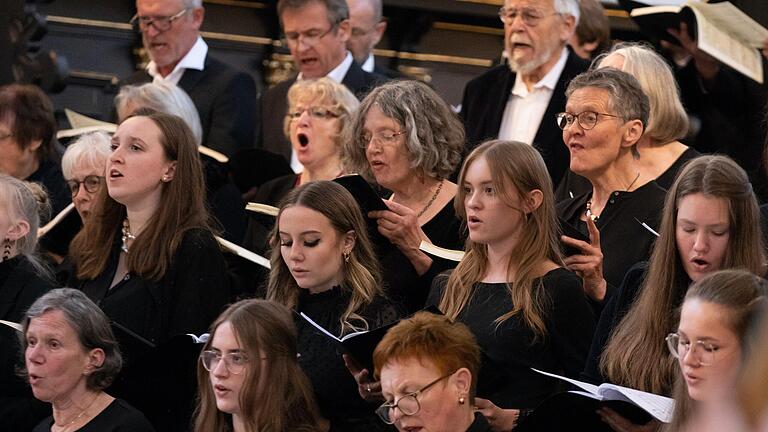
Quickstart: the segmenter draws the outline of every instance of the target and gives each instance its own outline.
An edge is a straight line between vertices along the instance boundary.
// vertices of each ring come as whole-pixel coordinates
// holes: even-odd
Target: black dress
[[[459,314],[457,320],[467,325],[475,336],[483,354],[483,362],[478,379],[478,397],[489,399],[500,408],[517,409],[534,408],[547,397],[559,391],[562,385],[555,380],[531,370],[532,368],[576,378],[582,370],[595,327],[595,318],[583,291],[580,278],[565,268],[558,268],[535,280],[534,287],[540,282],[547,299],[542,317],[547,330],[546,337],[534,340],[534,332],[518,314],[497,325],[495,320],[511,310],[513,305],[505,283],[476,283],[472,289],[470,301]],[[431,305],[438,305],[448,278],[441,275],[435,282],[427,303]]]
[[[638,262],[648,260],[651,248],[657,236],[651,230],[657,232],[667,192],[652,181],[631,192],[614,191],[595,224],[599,230],[601,247],[604,258],[603,265],[604,278],[611,287],[618,286],[631,266]],[[565,200],[557,205],[557,215],[588,236],[587,224],[580,219],[586,209],[586,203],[591,197],[591,192]]]
[[[67,187],[58,161],[48,160],[41,162],[37,170],[24,180],[41,184],[47,193],[51,204],[52,218],[71,203],[71,194]],[[45,236],[39,240],[41,250],[63,256],[67,254],[69,244],[81,227],[81,221],[76,211],[72,212]]]
[[[100,413],[85,425],[77,430],[77,432],[154,432],[155,430],[142,413],[131,406],[126,402],[119,399],[115,399]],[[50,432],[54,422],[53,416],[45,419],[34,428],[33,432]]]
[[[367,403],[359,396],[357,384],[345,365],[337,343],[321,333],[298,315],[295,320],[298,332],[299,363],[312,384],[322,416],[331,422],[331,431],[363,431],[392,430],[374,414],[378,404]],[[335,287],[331,290],[311,295],[308,290],[301,290],[296,313],[302,312],[336,336],[341,334],[340,317],[347,307],[351,294],[339,287]],[[395,321],[399,318],[397,309],[382,298],[378,298],[360,314],[367,322],[370,330]]]
[[[397,247],[390,247],[381,258],[381,266],[383,278],[387,295],[405,311],[410,314],[423,308],[431,287],[433,279],[442,272],[454,268],[458,263],[432,256],[433,263],[425,274],[419,275],[409,259]],[[460,219],[455,215],[452,199],[431,219],[421,226],[422,230],[434,245],[448,249],[463,250],[466,237],[466,231]]]
[[[50,406],[35,399],[28,384],[16,375],[15,368],[24,364],[17,331],[0,324],[0,421],[1,429],[12,431],[28,431],[43,418],[50,414]],[[35,300],[55,287],[52,281],[41,276],[25,256],[17,256],[10,259],[0,262],[0,319],[18,323],[22,320],[26,311]]]
[[[612,333],[631,308],[638,296],[641,288],[646,278],[648,270],[648,262],[640,262],[630,268],[620,286],[606,299],[604,308],[600,317],[587,359],[585,368],[581,375],[581,379],[598,385],[608,381],[601,373],[599,363],[604,349]],[[675,309],[681,304],[686,291],[691,282],[687,275],[683,275],[683,280],[676,282],[677,298]]]
[[[166,274],[156,281],[146,279],[139,275],[129,274],[110,289],[118,263],[121,240],[117,234],[104,272],[95,279],[80,282],[77,286],[90,298],[97,303],[112,321],[126,358],[126,364],[110,390],[111,394],[124,399],[147,415],[156,428],[164,431],[185,430],[191,414],[195,392],[195,368],[197,360],[195,353],[183,356],[163,355],[162,359],[154,358],[153,349],[162,350],[164,343],[174,336],[192,333],[198,335],[205,332],[230,300],[224,258],[214,237],[208,230],[190,229],[184,235],[176,251]],[[155,386],[154,382],[163,382],[164,386]],[[159,360],[163,367],[156,366]]]

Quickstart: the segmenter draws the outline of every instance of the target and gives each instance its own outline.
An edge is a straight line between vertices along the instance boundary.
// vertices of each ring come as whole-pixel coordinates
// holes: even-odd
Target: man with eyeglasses
[[[143,44],[151,60],[145,70],[139,71],[127,79],[123,84],[138,84],[152,81],[170,83],[179,86],[187,92],[197,108],[203,130],[203,144],[229,156],[241,149],[254,147],[254,125],[257,91],[254,80],[249,74],[236,70],[209,55],[209,48],[198,32],[205,18],[201,0],[136,0],[137,13],[131,21],[141,33]]]
[[[504,24],[504,44],[508,65],[498,65],[466,84],[460,113],[465,123],[469,151],[483,141],[493,138],[521,141],[533,145],[542,155],[554,185],[558,184],[569,164],[569,154],[563,143],[560,129],[551,120],[556,113],[563,111],[566,102],[564,92],[571,79],[588,68],[589,64],[577,56],[566,45],[575,30],[579,16],[579,0],[506,0],[498,15]]]
[[[351,52],[355,60],[361,67],[365,71],[393,78],[403,77],[398,72],[376,64],[373,52],[374,47],[379,43],[387,28],[387,23],[382,16],[382,0],[347,0],[350,12],[351,34],[346,46]]]
[[[287,138],[283,132],[283,125],[287,111],[287,94],[291,85],[298,80],[327,77],[343,84],[360,98],[378,82],[385,78],[364,71],[355,63],[352,55],[347,49],[346,44],[350,36],[349,8],[345,0],[278,0],[277,10],[285,37],[283,42],[289,49],[299,73],[296,77],[283,81],[265,92],[261,100],[261,123],[260,146],[266,150],[282,155],[289,161],[295,172],[300,172],[302,168]]]

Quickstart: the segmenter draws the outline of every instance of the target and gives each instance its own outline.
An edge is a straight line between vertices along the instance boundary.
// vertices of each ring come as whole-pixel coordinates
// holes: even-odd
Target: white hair
[[[566,15],[570,15],[574,17],[575,21],[574,25],[578,25],[578,23],[580,16],[579,0],[553,0],[553,6],[557,12]]]
[[[128,114],[123,112],[129,104],[133,104],[133,110],[142,107],[150,108],[165,113],[175,115],[182,118],[191,130],[198,145],[202,144],[202,127],[198,112],[193,102],[186,92],[176,85],[162,82],[158,83],[148,83],[136,86],[123,86],[115,99],[115,103],[119,116],[123,117]]]
[[[202,5],[203,1],[201,0],[182,0],[182,3],[185,8],[202,8]]]
[[[111,141],[110,136],[106,133],[101,131],[97,131],[80,136],[74,143],[68,146],[61,160],[63,176],[67,180],[74,178],[74,170],[78,165],[82,165],[95,168],[104,168],[111,153]]]

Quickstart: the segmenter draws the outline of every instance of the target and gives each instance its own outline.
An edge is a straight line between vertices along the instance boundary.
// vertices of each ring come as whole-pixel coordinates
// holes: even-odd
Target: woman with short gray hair
[[[388,210],[370,212],[367,216],[376,219],[379,232],[396,246],[382,258],[382,266],[390,296],[412,311],[422,308],[429,290],[432,276],[456,264],[443,261],[439,262],[418,249],[422,240],[448,249],[462,249],[464,241],[460,221],[456,216],[452,201],[459,187],[448,179],[459,164],[464,143],[464,129],[458,117],[441,97],[424,83],[404,80],[390,82],[374,89],[364,100],[344,133],[344,161],[347,172],[358,173],[393,193],[385,201]]]
[[[647,260],[654,241],[666,192],[650,179],[641,178],[636,147],[648,124],[649,102],[638,81],[632,75],[613,68],[603,68],[582,73],[573,79],[566,90],[567,103],[565,112],[558,114],[556,119],[563,132],[563,139],[570,152],[570,170],[590,181],[590,191],[561,202],[557,207],[558,216],[581,232],[590,241],[584,241],[562,236],[563,242],[581,252],[564,258],[566,266],[581,276],[586,293],[595,301],[603,302],[609,286],[619,286],[627,270],[637,262]]]
[[[97,193],[105,182],[105,169],[107,161],[112,152],[111,147],[111,138],[106,132],[97,131],[80,136],[74,143],[68,146],[62,159],[62,171],[76,209],[84,224],[90,215],[97,198]]]
[[[155,431],[142,414],[122,400],[116,399],[104,392],[121,369],[122,359],[118,345],[107,318],[98,306],[79,290],[67,288],[54,289],[41,297],[30,306],[22,322],[22,344],[24,349],[25,367],[24,373],[36,398],[52,404],[54,415],[40,422],[33,432],[62,431],[107,431],[128,430],[141,432]]]

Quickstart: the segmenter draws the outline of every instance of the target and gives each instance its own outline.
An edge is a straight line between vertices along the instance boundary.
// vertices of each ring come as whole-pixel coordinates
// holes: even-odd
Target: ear
[[[194,8],[192,11],[192,17],[193,23],[195,28],[199,30],[204,20],[205,11],[202,7],[200,8]]]
[[[337,37],[343,41],[343,42],[347,42],[351,35],[351,25],[349,20],[346,19],[339,23],[336,30],[337,32]]]
[[[105,355],[104,351],[100,348],[94,348],[88,352],[87,359],[87,363],[85,371],[85,375],[90,375],[93,371],[99,368],[103,365],[105,359]]]
[[[12,225],[5,235],[5,237],[13,241],[15,241],[27,235],[30,231],[30,226],[28,222],[24,220],[20,220]]]
[[[571,15],[564,15],[566,16],[561,16],[562,22],[560,29],[560,40],[563,42],[567,42],[571,37],[575,33],[576,23],[575,17]]]
[[[177,167],[177,162],[172,160],[164,172],[162,177],[164,182],[168,182],[172,181],[175,175],[176,165]]]
[[[40,148],[42,144],[42,140],[38,139],[34,139],[36,140],[32,140],[27,148],[30,152],[35,152]]]
[[[355,231],[351,230],[344,234],[343,241],[343,247],[345,252],[351,252],[351,250],[355,248],[354,247],[356,243],[356,236]]]
[[[597,48],[599,44],[599,41],[594,41],[590,42],[585,42],[580,44],[581,48],[584,52],[588,53],[591,55]]]
[[[624,131],[622,135],[622,147],[630,147],[636,144],[642,136],[644,132],[644,126],[641,120],[635,119],[636,120],[631,120],[625,123],[624,127]]]
[[[471,389],[472,375],[468,368],[459,368],[454,374],[451,380],[455,386],[457,391],[457,397],[468,397]]]
[[[377,45],[379,43],[383,36],[386,30],[387,25],[387,21],[381,21],[375,25],[374,30],[375,34],[373,40],[373,46]]]
[[[524,205],[524,211],[527,213],[531,213],[540,207],[543,202],[543,195],[542,191],[538,189],[534,189],[527,194]]]

